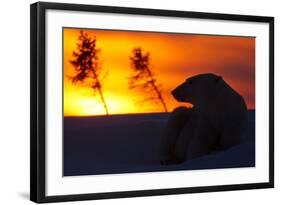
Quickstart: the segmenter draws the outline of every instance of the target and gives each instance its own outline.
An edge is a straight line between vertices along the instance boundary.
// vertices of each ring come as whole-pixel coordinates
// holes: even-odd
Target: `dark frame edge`
[[[31,4],[30,7],[30,200],[36,202],[38,201],[38,188],[37,179],[38,175],[37,164],[37,127],[36,123],[37,113],[37,92],[36,90],[37,84],[36,80],[37,76],[37,43],[36,39],[37,27],[37,4]]]
[[[38,2],[30,5],[30,200],[34,202],[39,203],[44,202],[46,198],[45,195],[45,66],[45,17],[44,8],[41,3]]]
[[[268,22],[269,24],[269,81],[270,85],[269,86],[269,183],[271,186],[271,188],[274,188],[274,173],[275,175],[274,166],[274,17],[271,17]]]
[[[113,192],[103,193],[83,194],[67,195],[51,196],[47,196],[43,202],[49,203],[58,202],[76,201],[97,200],[108,199],[121,198],[144,197],[154,196],[173,195],[188,194],[195,193],[216,192],[235,191],[248,190],[259,189],[272,188],[272,185],[269,183],[253,183],[249,184],[226,185],[212,186],[197,187],[181,188],[164,189],[148,190],[143,190],[123,192]]]
[[[90,12],[113,13],[121,13],[141,15],[145,15],[169,17],[183,17],[194,18],[205,19],[228,20],[240,21],[257,22],[262,22],[267,23],[274,17],[268,16],[258,16],[254,15],[234,14],[216,13],[206,12],[188,11],[180,10],[168,10],[160,9],[144,8],[138,7],[134,8],[130,7],[94,5],[87,4],[67,3],[47,2],[37,2],[48,9],[58,10],[81,11]]]

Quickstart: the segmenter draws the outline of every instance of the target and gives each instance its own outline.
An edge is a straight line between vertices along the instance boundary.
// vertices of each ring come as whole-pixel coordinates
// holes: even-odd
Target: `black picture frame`
[[[115,7],[90,5],[75,4],[55,3],[39,2],[31,5],[30,10],[30,103],[30,199],[35,202],[39,203],[69,201],[102,199],[130,197],[162,195],[222,191],[268,188],[274,188],[274,17],[240,15],[212,13],[194,12],[167,10],[162,10],[138,8]],[[236,21],[261,22],[269,24],[269,109],[269,181],[260,183],[238,184],[184,188],[178,188],[151,190],[145,190],[99,193],[77,194],[72,195],[46,196],[46,153],[45,125],[46,103],[45,89],[46,83],[45,76],[46,72],[45,67],[45,41],[46,33],[45,29],[46,21],[46,9],[74,11],[131,14],[157,16],[179,17],[183,18],[210,19]]]

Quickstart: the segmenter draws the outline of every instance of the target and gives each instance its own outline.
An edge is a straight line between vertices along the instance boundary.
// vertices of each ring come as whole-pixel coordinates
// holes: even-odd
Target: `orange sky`
[[[104,96],[110,114],[140,113],[163,112],[163,107],[159,104],[152,102],[138,103],[145,98],[150,97],[150,94],[139,89],[128,89],[128,77],[134,72],[130,66],[129,57],[133,48],[137,46],[142,47],[143,51],[150,53],[152,70],[156,77],[158,82],[162,84],[162,92],[169,111],[182,104],[178,103],[171,95],[170,92],[187,78],[200,73],[213,73],[219,75],[239,93],[243,96],[246,101],[248,108],[255,108],[255,38],[249,37],[216,36],[206,35],[182,34],[147,32],[141,32],[106,30],[93,30],[83,30],[93,37],[96,36],[97,40],[97,48],[101,49],[100,57],[102,64],[102,71],[101,76],[105,76],[102,81]],[[74,69],[69,61],[73,58],[72,53],[76,48],[77,39],[80,33],[80,29],[63,28],[64,43],[64,116],[100,115],[105,114],[103,106],[98,95],[94,96],[91,88],[84,84],[78,84],[74,85],[68,77],[74,75]]]

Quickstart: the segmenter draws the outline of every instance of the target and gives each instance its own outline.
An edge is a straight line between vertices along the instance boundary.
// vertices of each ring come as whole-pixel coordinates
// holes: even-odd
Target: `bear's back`
[[[247,112],[248,112],[246,104],[242,96],[240,95],[225,82],[224,81],[222,86],[218,89],[214,95],[214,97],[209,101],[209,105],[205,107],[202,111],[204,113],[205,117],[207,117],[214,126],[216,129],[223,130],[226,125],[231,123],[233,124],[237,124],[238,128],[239,126],[244,127],[246,123],[247,125]]]

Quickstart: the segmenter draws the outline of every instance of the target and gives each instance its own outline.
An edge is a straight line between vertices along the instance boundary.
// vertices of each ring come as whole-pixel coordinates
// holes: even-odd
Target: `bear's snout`
[[[172,94],[174,98],[178,100],[177,98],[179,98],[179,92],[177,91],[177,87],[176,89],[172,90],[171,94]]]
[[[181,88],[182,87],[178,87],[171,92],[171,93],[176,100],[181,102],[185,102],[186,94]]]
[[[176,95],[176,89],[172,90],[171,94],[175,97]]]

